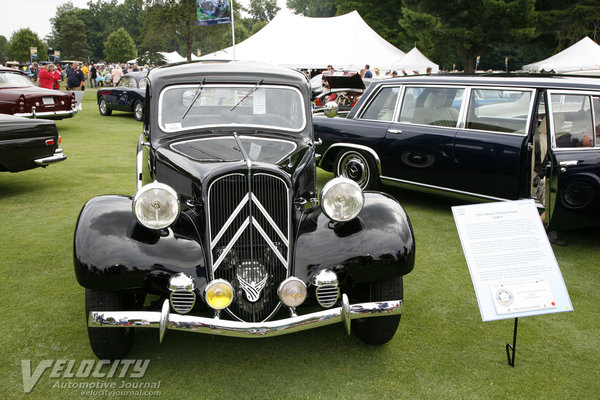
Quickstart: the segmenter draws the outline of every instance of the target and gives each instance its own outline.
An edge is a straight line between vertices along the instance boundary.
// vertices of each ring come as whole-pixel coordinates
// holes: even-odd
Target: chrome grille
[[[170,302],[173,309],[177,312],[181,314],[185,314],[189,312],[193,308],[195,301],[195,294],[193,291],[181,290],[171,291]]]
[[[244,174],[237,173],[221,177],[210,183],[208,195],[209,231],[212,279],[225,279],[231,283],[236,293],[234,301],[228,310],[235,318],[245,321],[265,321],[280,307],[276,287],[288,276],[289,254],[290,207],[288,184],[282,178],[264,173],[255,173],[249,176]]]
[[[339,295],[339,289],[337,285],[331,284],[324,284],[326,285],[319,286],[316,290],[316,295],[318,303],[323,307],[328,308],[334,305],[338,299]]]

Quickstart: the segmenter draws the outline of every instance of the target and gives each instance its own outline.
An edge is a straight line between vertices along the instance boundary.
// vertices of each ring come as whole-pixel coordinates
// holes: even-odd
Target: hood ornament
[[[239,275],[237,276],[240,286],[243,290],[248,300],[253,303],[259,300],[262,291],[266,285],[269,276],[270,275],[266,274],[263,279],[257,282],[255,281],[248,281],[243,278]]]

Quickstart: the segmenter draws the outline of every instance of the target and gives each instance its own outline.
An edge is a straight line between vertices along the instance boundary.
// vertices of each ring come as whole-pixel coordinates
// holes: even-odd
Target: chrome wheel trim
[[[102,115],[105,115],[107,110],[106,102],[104,98],[101,98],[100,101],[99,105],[100,111]]]
[[[135,107],[134,111],[135,117],[136,119],[141,120],[143,116],[143,109],[142,105],[139,101],[135,103]]]
[[[337,176],[341,176],[353,180],[363,189],[367,187],[371,178],[371,171],[367,160],[361,153],[354,151],[350,151],[343,154],[340,158],[337,165],[336,172]]]

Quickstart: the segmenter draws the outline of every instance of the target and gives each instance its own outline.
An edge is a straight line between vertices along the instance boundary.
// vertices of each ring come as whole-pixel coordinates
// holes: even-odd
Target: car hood
[[[310,157],[309,147],[293,140],[240,134],[237,141],[233,135],[227,135],[212,137],[199,137],[172,141],[162,144],[156,151],[156,176],[158,181],[170,185],[179,193],[192,196],[202,184],[216,176],[235,171],[260,170],[276,170],[294,180],[307,163],[305,159]]]

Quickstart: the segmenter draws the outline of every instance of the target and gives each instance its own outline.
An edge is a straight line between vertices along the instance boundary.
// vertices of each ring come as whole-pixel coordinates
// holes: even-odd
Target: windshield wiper
[[[229,111],[232,111],[241,103],[251,94],[255,91],[262,85],[263,81],[264,80],[260,80],[253,88],[248,91],[245,96],[240,99]]]
[[[193,99],[188,107],[181,117],[180,119],[183,120],[187,115],[191,109],[194,104],[200,96],[204,85],[205,83],[205,79],[204,77],[198,88],[195,94]]]

